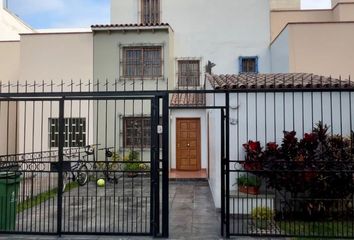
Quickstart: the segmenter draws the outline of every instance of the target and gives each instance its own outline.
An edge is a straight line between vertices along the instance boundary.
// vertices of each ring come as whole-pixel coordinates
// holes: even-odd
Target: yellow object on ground
[[[97,181],[97,185],[100,187],[104,187],[105,183],[105,180],[103,179],[98,179]]]

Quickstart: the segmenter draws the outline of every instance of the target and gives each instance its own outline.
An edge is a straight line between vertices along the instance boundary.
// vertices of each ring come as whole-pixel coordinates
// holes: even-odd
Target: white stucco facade
[[[321,121],[326,125],[330,126],[329,133],[334,135],[338,134],[344,137],[349,137],[351,132],[351,127],[354,123],[351,114],[354,110],[351,102],[354,96],[353,93],[345,92],[278,92],[263,93],[261,92],[250,93],[243,92],[239,93],[230,93],[230,161],[244,160],[245,156],[245,152],[242,145],[246,143],[250,140],[260,142],[263,148],[267,142],[275,142],[280,146],[283,136],[283,131],[296,131],[299,139],[303,138],[304,134],[312,131],[313,127]],[[221,123],[220,110],[208,110],[209,120],[209,128],[212,132],[209,138],[209,151],[211,158],[210,174],[209,181],[215,204],[218,209],[221,205],[220,164],[220,128]],[[220,106],[225,104],[225,94],[217,94],[214,101],[213,97],[208,97],[207,104]],[[234,172],[230,172],[230,184],[229,188],[233,191],[237,190],[237,185],[233,187],[240,173]],[[236,170],[242,168],[239,164],[230,162],[230,170]],[[262,201],[267,205],[273,206],[269,196]],[[243,205],[242,198],[239,198],[236,204]],[[250,209],[240,209],[246,213],[250,213]]]
[[[287,27],[283,32],[273,44],[272,43],[271,50],[271,54],[272,72],[282,73],[286,73],[289,72],[289,60],[290,62],[289,55],[289,50],[288,52],[290,38],[289,40],[289,31]]]
[[[270,41],[269,0],[224,0],[222,4],[213,0],[165,0],[161,2],[161,22],[169,24],[174,31],[175,46],[174,48],[175,58],[185,57],[202,58],[202,67],[209,60],[216,63],[215,73],[238,73],[238,58],[241,56],[259,56],[259,71],[265,73],[270,72],[270,64],[269,45]],[[111,24],[140,23],[140,0],[112,0],[111,13]]]
[[[161,23],[168,23],[173,30],[173,63],[168,66],[172,71],[172,86],[177,87],[177,60],[182,59],[200,59],[201,73],[201,85],[204,86],[204,66],[210,61],[216,64],[213,73],[239,73],[239,57],[258,57],[258,71],[266,73],[271,72],[271,62],[269,46],[270,42],[270,4],[268,0],[224,0],[222,4],[213,0],[165,0],[160,2]],[[213,160],[214,153],[209,153],[207,137],[208,129],[207,110],[193,110],[171,109],[170,114],[170,165],[171,169],[176,169],[176,118],[199,118],[201,126],[201,169],[207,169],[212,168],[215,162],[219,163],[220,158]],[[140,0],[111,0],[111,24],[141,23]],[[218,176],[210,175],[210,179]]]

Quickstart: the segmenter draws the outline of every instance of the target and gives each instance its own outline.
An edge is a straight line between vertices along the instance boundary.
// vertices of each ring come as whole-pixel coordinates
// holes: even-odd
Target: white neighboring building
[[[19,33],[30,33],[34,31],[15,15],[5,8],[5,0],[0,0],[0,82],[6,83],[9,81],[16,81],[19,79],[20,63],[20,43],[19,41],[20,37]],[[16,117],[16,108],[12,103],[2,102],[0,105],[0,131],[2,136],[8,135],[8,139],[4,137],[0,137],[0,154],[13,153],[15,152],[15,140],[16,140],[14,131],[15,127],[13,119]]]
[[[0,0],[0,30],[1,28],[0,35],[0,41],[10,41],[19,40],[20,38],[19,33],[28,33],[33,32],[33,29],[25,23],[17,16],[13,13],[8,10],[5,5],[5,0]]]

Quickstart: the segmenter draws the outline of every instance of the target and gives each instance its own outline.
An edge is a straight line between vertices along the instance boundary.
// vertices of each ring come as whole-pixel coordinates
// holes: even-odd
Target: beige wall
[[[18,81],[19,79],[19,75],[20,53],[20,42],[18,41],[0,41],[0,81],[5,82],[9,81],[14,82]]]
[[[53,33],[21,34],[21,41],[20,50],[21,54],[20,63],[20,82],[29,81],[29,91],[33,91],[33,80],[37,83],[36,91],[51,91],[52,87],[54,92],[62,90],[60,83],[63,79],[63,91],[71,91],[70,80],[74,82],[73,86],[78,92],[78,81],[83,80],[81,91],[88,91],[87,81],[93,79],[93,38],[91,32],[82,32],[78,33]],[[17,110],[19,115],[18,124],[17,148],[19,152],[45,151],[49,149],[48,130],[48,119],[58,117],[58,102],[42,102],[31,103],[19,102]],[[89,108],[88,102],[82,101],[81,105],[77,102],[65,103],[65,117],[75,118],[76,117],[92,118],[92,103]],[[93,125],[87,121],[86,126],[87,132],[91,132],[89,135],[91,139],[87,139],[87,143],[92,143],[92,132]],[[53,86],[45,85],[43,90],[41,84],[42,80],[48,83],[53,80]],[[25,91],[21,87],[19,91]]]
[[[288,23],[295,22],[327,22],[332,20],[332,11],[330,10],[303,10],[299,11],[272,11],[271,14],[271,37],[272,41],[275,39]]]
[[[336,6],[333,11],[333,20],[336,21],[354,21],[354,0],[353,3],[341,4],[336,5]]]
[[[72,80],[75,81],[92,79],[93,75],[93,43],[91,31],[86,33],[68,33],[32,34],[27,34],[21,35],[21,42],[20,81],[40,81],[44,80],[47,81],[62,81],[60,80],[68,81]]]
[[[272,42],[275,39],[288,23],[301,22],[324,22],[347,21],[354,21],[354,0],[348,0],[348,3],[342,3],[335,5],[333,9],[323,10],[276,10],[271,12],[271,38]]]
[[[300,9],[301,7],[301,1],[299,0],[270,0],[270,8],[273,9]]]
[[[120,91],[125,90],[129,91],[136,90],[149,90],[155,91],[157,87],[161,90],[166,90],[167,86],[167,78],[169,82],[169,87],[173,87],[173,74],[171,66],[174,66],[173,45],[173,32],[169,27],[164,29],[146,30],[142,30],[118,31],[97,31],[94,35],[94,80],[100,79],[101,83],[106,80],[111,83],[106,87],[110,90],[116,90]],[[131,100],[117,101],[99,102],[94,102],[94,116],[98,116],[94,121],[95,142],[109,146],[114,146],[123,153],[123,116],[128,117],[151,116],[151,107],[150,100],[143,101],[139,100]],[[163,58],[163,76],[157,80],[156,78],[151,79],[147,78],[142,81],[140,77],[135,79],[125,78],[122,75],[123,48],[128,46],[132,47],[143,46],[161,46]],[[145,149],[142,154],[143,159],[147,160],[151,157],[149,149]],[[106,107],[113,110],[106,112]],[[112,84],[117,80],[117,85]],[[114,131],[116,125],[116,131]]]
[[[18,117],[17,119],[16,102],[0,101],[0,155],[14,154],[16,150],[16,124]]]
[[[125,31],[113,31],[109,33],[106,31],[96,31],[94,37],[94,80],[99,79],[103,81],[107,80],[114,83],[115,79],[120,79],[120,85],[124,82],[124,78],[122,76],[122,66],[121,64],[123,56],[123,48],[129,46],[133,47],[140,46],[158,46],[162,47],[163,61],[163,77],[159,79],[159,88],[166,89],[167,83],[167,78],[169,81],[169,86],[173,86],[173,75],[169,67],[174,64],[173,61],[173,33],[171,29],[167,28],[165,29],[145,30],[135,31],[137,30]],[[128,90],[132,90],[133,86],[137,90],[142,90],[141,78],[135,79],[136,84],[132,84],[134,79],[126,79],[127,83],[126,86]],[[150,79],[144,79],[144,90],[156,90],[156,78]]]
[[[353,77],[354,73],[354,23],[323,23],[321,24],[293,24],[289,25],[289,72],[300,72],[313,73],[328,76],[333,76],[337,77],[341,75],[346,78],[350,75]]]
[[[354,2],[354,0],[331,0],[332,4],[332,7],[334,7],[339,3],[346,3],[350,2],[350,3]]]

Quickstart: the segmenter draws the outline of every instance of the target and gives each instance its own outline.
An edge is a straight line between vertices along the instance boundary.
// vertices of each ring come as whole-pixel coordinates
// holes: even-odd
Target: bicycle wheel
[[[64,194],[66,186],[69,181],[68,177],[68,173],[67,172],[63,172],[63,182],[62,191]]]
[[[79,169],[78,171],[77,180],[78,184],[81,186],[85,185],[87,183],[88,177],[88,167],[87,169],[86,165],[82,165]]]

